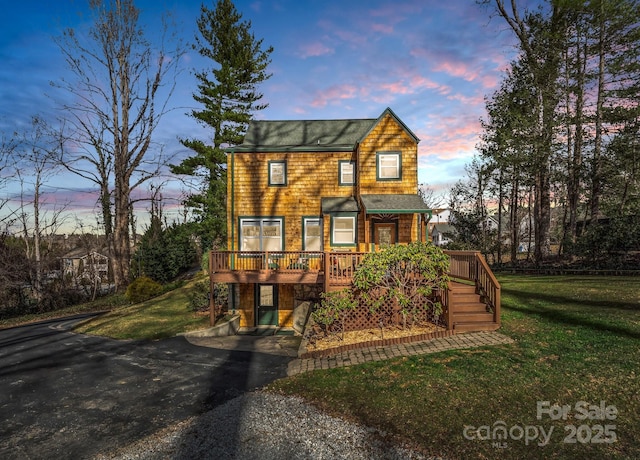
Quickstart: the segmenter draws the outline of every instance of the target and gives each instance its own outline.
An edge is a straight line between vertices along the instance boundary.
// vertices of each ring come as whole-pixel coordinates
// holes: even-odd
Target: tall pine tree
[[[266,108],[267,104],[259,103],[263,96],[257,89],[258,85],[272,76],[266,72],[273,48],[263,49],[263,39],[257,40],[251,31],[251,21],[244,21],[231,0],[218,0],[213,11],[202,4],[200,17],[197,22],[199,34],[193,47],[200,55],[213,61],[212,67],[195,73],[198,83],[198,92],[193,95],[194,99],[204,107],[200,110],[193,110],[190,115],[212,131],[212,144],[198,139],[181,139],[182,144],[194,151],[194,155],[185,159],[178,165],[172,165],[172,173],[201,177],[201,190],[187,197],[185,205],[193,210],[198,220],[200,235],[205,248],[223,244],[226,235],[226,159],[224,148],[241,143],[253,112]]]

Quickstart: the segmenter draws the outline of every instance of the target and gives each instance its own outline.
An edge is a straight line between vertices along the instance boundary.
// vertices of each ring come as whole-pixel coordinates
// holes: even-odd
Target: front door
[[[386,246],[395,244],[397,242],[396,227],[396,223],[373,223],[374,231],[374,242],[376,246]]]
[[[257,325],[278,325],[277,291],[277,286],[269,284],[258,284],[256,290],[256,309]]]

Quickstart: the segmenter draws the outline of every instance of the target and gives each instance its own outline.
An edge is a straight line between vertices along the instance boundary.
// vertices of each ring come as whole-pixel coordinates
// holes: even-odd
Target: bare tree
[[[67,29],[57,42],[73,75],[70,80],[62,79],[58,86],[72,94],[72,102],[63,104],[75,142],[67,148],[63,162],[67,169],[95,183],[99,188],[104,231],[108,242],[116,288],[121,290],[129,282],[130,246],[131,193],[136,187],[158,174],[160,166],[164,163],[161,148],[153,148],[152,137],[162,116],[168,112],[167,104],[175,86],[175,77],[182,52],[179,45],[168,52],[164,45],[169,27],[165,21],[160,28],[162,39],[158,49],[154,50],[146,38],[139,20],[140,11],[131,0],[90,0],[90,6],[94,14],[94,23],[85,37],[73,29]]]
[[[446,193],[440,192],[436,192],[436,190],[427,183],[423,183],[418,185],[418,193],[424,202],[432,209],[441,208],[446,206]]]
[[[5,186],[10,180],[14,172],[12,166],[14,162],[14,158],[13,154],[16,147],[16,143],[14,137],[8,138],[4,133],[0,133],[0,190],[6,190]],[[11,218],[10,214],[2,212],[9,201],[9,196],[0,196],[0,223],[4,228],[0,229],[0,234],[6,231],[10,224]]]
[[[16,174],[21,186],[21,205],[18,213],[25,245],[25,252],[28,259],[33,261],[31,277],[35,297],[39,302],[42,296],[43,288],[43,278],[45,270],[45,260],[41,252],[43,234],[54,235],[63,222],[62,214],[66,206],[58,206],[51,212],[43,212],[44,205],[42,188],[50,178],[56,174],[58,165],[57,160],[62,144],[62,139],[41,118],[33,117],[30,128],[21,135],[19,143],[16,149],[18,165],[16,169]]]

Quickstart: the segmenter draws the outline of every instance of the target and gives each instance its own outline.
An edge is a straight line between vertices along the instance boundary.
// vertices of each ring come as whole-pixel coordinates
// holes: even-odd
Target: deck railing
[[[491,307],[494,317],[494,321],[499,325],[500,321],[501,286],[493,273],[481,253],[477,251],[444,251],[450,258],[450,266],[449,273],[450,277],[470,281],[474,283],[479,294],[484,297],[485,302]]]
[[[242,271],[279,270],[292,272],[307,271],[323,271],[325,264],[325,253],[321,252],[303,251],[218,251],[212,251],[210,254],[210,270],[214,273]]]
[[[289,273],[312,272],[325,275],[325,287],[334,286],[348,286],[351,282],[355,270],[367,252],[329,252],[295,251],[252,252],[244,251],[211,251],[209,258],[211,273],[218,273],[242,271],[273,271],[285,274]],[[491,309],[496,323],[500,324],[500,297],[501,287],[482,255],[476,251],[444,251],[450,258],[450,267],[449,274],[451,278],[470,281],[474,283],[477,291]],[[443,301],[447,302],[449,293],[445,291]]]

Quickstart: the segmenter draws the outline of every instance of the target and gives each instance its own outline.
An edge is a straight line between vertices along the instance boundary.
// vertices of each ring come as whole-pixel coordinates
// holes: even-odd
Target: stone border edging
[[[347,351],[373,347],[380,347],[418,342],[447,337],[454,335],[454,330],[446,330],[409,336],[386,339],[381,339],[344,345],[322,350],[307,351],[307,341],[303,340],[301,344],[301,350],[304,345],[304,351],[299,351],[298,356],[299,359],[311,359],[327,357]]]

